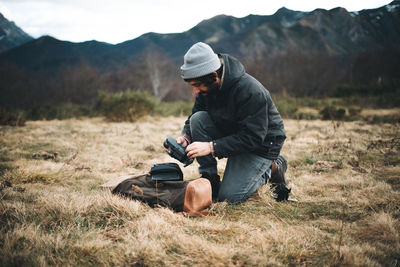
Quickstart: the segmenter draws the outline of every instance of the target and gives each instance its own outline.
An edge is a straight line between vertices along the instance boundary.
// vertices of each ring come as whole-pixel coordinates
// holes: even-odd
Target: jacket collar
[[[223,91],[228,90],[245,74],[245,70],[243,65],[235,58],[227,54],[219,54],[220,58],[222,59],[223,67],[223,71],[221,83],[221,87],[220,87],[219,91]]]

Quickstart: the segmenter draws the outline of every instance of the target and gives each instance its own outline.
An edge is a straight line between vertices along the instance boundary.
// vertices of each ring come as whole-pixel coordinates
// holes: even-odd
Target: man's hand
[[[178,144],[180,144],[185,147],[189,146],[188,145],[187,141],[183,136],[179,136],[176,140]]]
[[[179,136],[181,137],[176,138],[177,143],[182,145],[182,146],[186,147],[188,144],[186,140],[183,136]],[[169,149],[164,147],[164,149],[167,153],[169,150]]]
[[[191,159],[198,157],[209,155],[212,152],[211,147],[209,142],[193,142],[186,148],[187,156]]]

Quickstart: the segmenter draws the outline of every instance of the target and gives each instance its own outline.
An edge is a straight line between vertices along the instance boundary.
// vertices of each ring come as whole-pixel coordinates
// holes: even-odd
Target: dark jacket
[[[281,117],[273,102],[269,93],[260,82],[250,75],[246,73],[242,64],[235,58],[226,54],[218,55],[223,58],[224,72],[222,86],[214,93],[205,96],[197,95],[192,111],[192,115],[198,111],[207,111],[217,128],[222,133],[223,137],[214,140],[214,145],[215,155],[220,158],[227,157],[238,154],[252,152],[269,159],[275,160],[279,153],[286,137],[283,122]],[[190,132],[190,115],[184,126],[183,133],[191,137]]]

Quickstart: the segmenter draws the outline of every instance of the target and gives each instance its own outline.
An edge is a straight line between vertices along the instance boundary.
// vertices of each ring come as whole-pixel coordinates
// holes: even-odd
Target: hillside
[[[261,81],[272,93],[295,96],[331,96],[339,86],[348,85],[359,87],[380,87],[391,88],[393,94],[400,86],[400,63],[397,59],[400,55],[400,1],[394,1],[380,8],[350,12],[340,7],[329,10],[317,9],[311,12],[302,12],[281,8],[274,14],[269,16],[251,15],[241,18],[223,15],[217,16],[202,22],[185,32],[168,34],[148,33],[137,38],[113,45],[96,41],[77,43],[61,41],[49,36],[44,36],[4,52],[0,54],[0,71],[5,74],[0,78],[0,105],[12,108],[24,108],[37,104],[49,103],[56,104],[70,101],[77,104],[92,104],[99,90],[112,91],[121,91],[129,88],[154,92],[164,91],[159,95],[154,95],[163,100],[190,100],[190,93],[182,93],[187,89],[178,74],[183,55],[192,44],[199,41],[207,42],[219,53],[229,53],[241,60],[249,73]],[[90,92],[79,99],[75,92]],[[166,88],[155,88],[161,86]]]
[[[102,183],[119,175],[147,172],[153,163],[174,161],[163,150],[162,143],[166,135],[178,135],[185,117],[147,117],[135,123],[108,123],[99,118],[94,119],[28,122],[25,127],[0,127],[0,198],[0,262],[6,266],[69,265],[159,266],[164,265],[225,266],[396,266],[399,260],[400,242],[399,206],[400,200],[399,167],[400,159],[399,124],[383,124],[375,125],[357,121],[347,122],[284,120],[288,136],[282,151],[290,164],[287,175],[292,194],[299,202],[277,202],[271,197],[268,184],[264,186],[246,202],[235,206],[219,203],[212,206],[215,216],[188,218],[164,208],[153,209],[141,203],[110,194],[99,187]],[[184,169],[185,179],[197,178],[197,162]],[[57,156],[53,159],[33,158],[34,154],[43,151]],[[219,162],[219,171],[223,172],[224,160]]]
[[[0,13],[0,53],[13,48],[30,41],[34,39],[26,33],[21,29],[13,22],[8,20]]]
[[[12,51],[4,53],[0,58],[16,64],[21,67],[30,69],[41,65],[45,66],[47,61],[53,61],[55,56],[63,57],[68,54],[71,58],[89,61],[93,54],[109,63],[116,63],[122,60],[125,63],[136,58],[144,49],[156,49],[168,54],[173,59],[180,63],[182,56],[193,43],[200,41],[208,43],[218,51],[232,54],[239,58],[255,55],[261,57],[287,53],[287,50],[302,51],[306,54],[312,54],[318,52],[323,52],[329,55],[339,55],[356,53],[391,46],[399,47],[400,43],[400,21],[399,14],[400,1],[393,1],[392,3],[377,9],[364,10],[357,12],[349,12],[343,8],[336,8],[331,10],[317,9],[311,12],[302,12],[281,8],[275,14],[267,16],[251,15],[242,18],[220,15],[204,21],[185,32],[170,34],[147,33],[137,38],[112,46],[99,46],[93,51],[87,50],[88,44],[96,45],[101,43],[96,41],[79,43],[60,41],[44,36]],[[51,50],[44,55],[40,55],[36,53],[27,53],[32,47],[40,47],[44,50]],[[74,49],[63,51],[51,51],[52,47],[74,47]],[[28,62],[32,61],[38,61],[32,65]],[[81,47],[82,51],[77,52]],[[93,62],[95,66],[99,64]]]

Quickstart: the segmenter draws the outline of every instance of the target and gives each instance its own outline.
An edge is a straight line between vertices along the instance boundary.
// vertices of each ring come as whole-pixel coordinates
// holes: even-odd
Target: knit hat
[[[191,47],[184,56],[184,63],[181,67],[181,77],[184,79],[190,79],[200,77],[211,73],[218,70],[220,68],[221,64],[220,60],[209,45],[201,42],[198,42]]]

